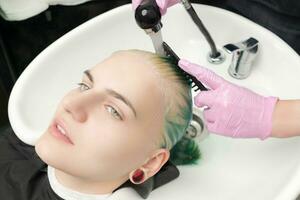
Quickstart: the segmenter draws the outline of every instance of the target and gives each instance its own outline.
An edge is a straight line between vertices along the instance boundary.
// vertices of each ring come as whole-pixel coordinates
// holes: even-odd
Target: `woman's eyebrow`
[[[126,105],[130,107],[133,112],[135,116],[136,119],[137,113],[136,115],[136,111],[131,102],[126,98],[119,93],[111,89],[107,88],[106,87],[105,92],[108,94],[124,102]],[[85,74],[86,74],[89,80],[93,83],[94,83],[93,78],[93,77],[90,72],[89,70],[85,70],[84,73]]]
[[[84,73],[85,74],[86,74],[89,80],[93,83],[94,83],[93,80],[93,78],[89,70],[85,70]]]

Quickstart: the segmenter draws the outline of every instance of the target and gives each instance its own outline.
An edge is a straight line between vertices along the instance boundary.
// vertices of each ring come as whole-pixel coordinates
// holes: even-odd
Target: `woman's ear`
[[[145,170],[145,176],[144,181],[151,177],[155,175],[168,160],[170,156],[170,153],[168,149],[166,149],[160,148],[162,149],[155,150],[155,151],[145,164],[140,167]]]

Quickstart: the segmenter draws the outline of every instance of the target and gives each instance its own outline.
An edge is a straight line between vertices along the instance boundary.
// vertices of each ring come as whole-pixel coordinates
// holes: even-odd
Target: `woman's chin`
[[[45,132],[37,141],[35,145],[35,151],[36,153],[42,161],[49,165],[49,159],[50,155],[54,152],[51,152],[49,146],[47,145],[49,145],[45,137]]]
[[[60,161],[61,160],[66,160],[64,159],[68,156],[66,155],[65,154],[66,150],[64,148],[65,145],[62,145],[60,141],[56,141],[48,130],[43,134],[41,136],[37,141],[35,145],[35,151],[41,160],[48,165],[52,166],[56,166],[56,163]]]

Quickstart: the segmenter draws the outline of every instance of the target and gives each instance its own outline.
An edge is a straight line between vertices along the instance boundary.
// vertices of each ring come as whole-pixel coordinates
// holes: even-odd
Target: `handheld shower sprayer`
[[[135,13],[135,18],[137,23],[142,29],[150,31],[150,30],[155,32],[159,31],[162,27],[161,20],[161,14],[158,5],[157,5],[155,0],[143,0],[140,5],[136,8]]]
[[[141,4],[136,8],[135,13],[135,17],[136,21],[140,28],[144,29],[145,32],[151,37],[153,45],[154,45],[155,51],[157,53],[160,55],[165,55],[164,49],[162,43],[163,45],[163,40],[161,32],[162,25],[161,20],[161,15],[160,10],[155,0],[145,0],[141,2]]]
[[[141,2],[141,4],[136,8],[135,13],[135,17],[136,21],[140,28],[144,29],[145,32],[151,37],[154,48],[156,53],[162,56],[170,56],[174,58],[178,63],[180,59],[170,47],[166,42],[164,42],[162,37],[161,30],[162,26],[161,19],[161,15],[160,10],[155,0],[145,0]],[[192,82],[192,86],[195,90],[196,91],[200,89],[201,90],[207,90],[203,84],[198,80],[194,77],[188,74],[179,67],[178,68],[184,75],[188,79]]]

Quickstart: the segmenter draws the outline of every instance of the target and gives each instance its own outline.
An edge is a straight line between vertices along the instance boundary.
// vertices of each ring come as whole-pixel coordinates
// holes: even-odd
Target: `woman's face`
[[[88,86],[76,87],[65,95],[58,105],[52,121],[45,133],[40,137],[35,146],[36,151],[43,161],[52,166],[58,169],[74,176],[96,181],[108,181],[123,177],[126,180],[130,172],[144,164],[158,149],[158,144],[161,138],[161,128],[163,125],[163,96],[159,86],[159,79],[149,61],[144,56],[128,52],[119,52],[113,54],[102,62],[89,70],[93,81],[83,72],[82,81]],[[73,144],[68,143],[54,136],[51,130],[52,125],[57,119],[63,123],[68,136]]]

